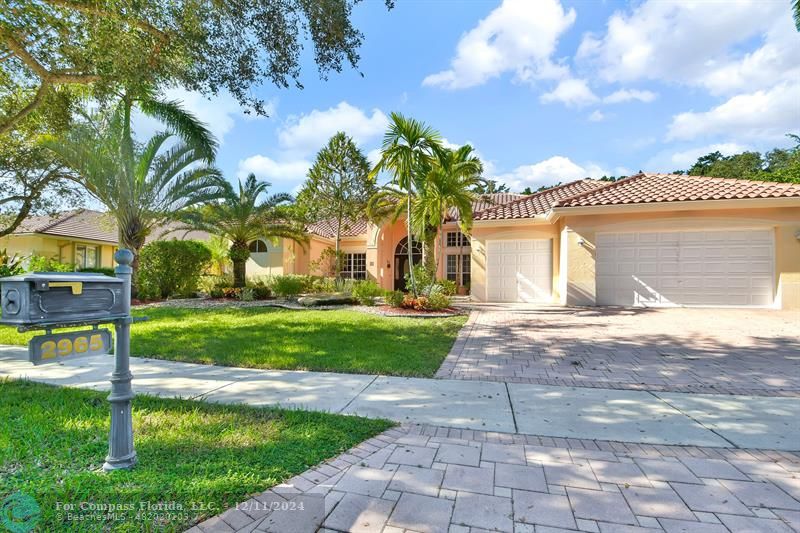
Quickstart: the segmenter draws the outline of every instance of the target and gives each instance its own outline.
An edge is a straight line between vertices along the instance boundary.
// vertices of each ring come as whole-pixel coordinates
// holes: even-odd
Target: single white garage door
[[[687,231],[604,233],[597,235],[596,258],[597,303],[601,305],[650,306],[767,306],[774,303],[774,238],[772,229],[759,230]]]
[[[552,239],[537,239],[533,240],[487,240],[487,301],[506,302],[550,302],[552,293]]]

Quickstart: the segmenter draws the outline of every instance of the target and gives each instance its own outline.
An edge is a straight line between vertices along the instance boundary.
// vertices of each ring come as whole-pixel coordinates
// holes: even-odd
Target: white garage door
[[[506,302],[550,302],[552,291],[552,239],[536,239],[534,240],[503,240],[487,241],[487,301]]]
[[[768,306],[774,302],[774,255],[773,230],[755,230],[691,231],[611,233],[597,234],[596,264],[597,304],[604,305],[685,306]]]

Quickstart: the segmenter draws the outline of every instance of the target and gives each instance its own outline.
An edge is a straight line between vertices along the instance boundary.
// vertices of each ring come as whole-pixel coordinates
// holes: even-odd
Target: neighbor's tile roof
[[[335,238],[336,234],[337,221],[333,219],[329,219],[316,222],[308,225],[306,229],[309,233],[331,239]],[[353,221],[349,220],[344,222],[342,226],[341,237],[354,237],[367,234],[367,219]]]
[[[800,197],[800,184],[792,184],[738,179],[666,174],[649,174],[641,173],[594,190],[590,190],[561,200],[552,206],[557,207],[578,207],[647,203],[712,200],[773,198],[788,197]]]
[[[87,209],[78,209],[60,213],[54,216],[35,216],[26,218],[14,233],[35,233],[79,240],[88,240],[106,242],[113,244],[118,244],[118,233],[116,221],[106,213]],[[182,230],[180,224],[173,222],[153,230],[146,241],[177,239],[182,240],[208,240],[210,236],[207,232],[194,230]]]
[[[106,213],[87,209],[77,209],[58,214],[54,216],[36,216],[27,218],[17,229],[14,233],[33,233],[72,238],[117,243],[118,239],[117,225]]]
[[[531,218],[537,215],[542,215],[546,213],[560,200],[604,187],[607,183],[589,179],[584,179],[557,186],[531,195],[523,195],[512,201],[499,205],[492,206],[474,213],[474,220],[499,220]]]

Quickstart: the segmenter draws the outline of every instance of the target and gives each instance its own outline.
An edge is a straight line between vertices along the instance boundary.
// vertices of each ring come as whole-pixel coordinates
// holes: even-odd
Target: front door
[[[408,290],[406,283],[406,277],[410,270],[408,255],[405,254],[401,255],[395,255],[395,270],[394,289],[404,292]],[[423,256],[414,254],[412,257],[415,265],[420,264]]]

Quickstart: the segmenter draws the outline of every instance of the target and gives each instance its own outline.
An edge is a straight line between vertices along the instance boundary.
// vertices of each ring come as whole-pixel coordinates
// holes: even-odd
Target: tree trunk
[[[413,242],[411,226],[411,196],[410,191],[407,197],[407,218],[406,222],[407,226],[407,237],[408,241],[407,252],[409,263],[409,278],[410,276],[412,294],[416,298],[418,295],[414,273],[413,269],[414,265],[413,260]]]
[[[438,273],[438,267],[443,264],[444,258],[444,254],[445,246],[446,242],[442,224],[440,224],[437,229],[437,234],[439,237],[439,247],[437,259],[436,270]],[[446,270],[446,263],[443,270],[443,276],[446,280],[447,273]]]
[[[335,279],[339,279],[341,276],[341,267],[342,267],[340,259],[341,239],[341,226],[342,220],[340,215],[337,221],[337,225],[335,239],[335,246],[334,269],[334,275]]]
[[[236,259],[232,260],[233,264],[233,284],[234,288],[242,288],[246,286],[246,260]]]
[[[425,231],[425,237],[423,243],[423,263],[426,269],[435,281],[436,275],[436,264],[435,245],[436,235],[435,231]]]
[[[234,241],[231,246],[229,255],[233,264],[233,268],[234,288],[242,288],[246,286],[246,262],[250,255],[247,241]]]

